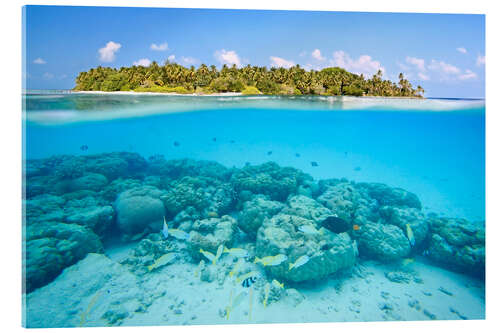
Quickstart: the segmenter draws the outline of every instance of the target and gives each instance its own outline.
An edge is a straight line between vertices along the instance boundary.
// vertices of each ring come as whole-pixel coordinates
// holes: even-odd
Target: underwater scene
[[[485,100],[310,96],[182,96],[148,93],[80,93],[61,91],[28,91],[24,94],[23,219],[23,325],[29,328],[111,326],[284,323],[376,321],[459,320],[485,319]]]

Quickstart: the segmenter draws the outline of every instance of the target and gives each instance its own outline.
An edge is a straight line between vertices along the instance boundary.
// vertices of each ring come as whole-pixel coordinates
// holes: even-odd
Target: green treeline
[[[197,93],[204,94],[227,92],[240,92],[244,94],[325,95],[378,96],[422,97],[424,91],[419,85],[415,90],[409,81],[400,73],[398,83],[383,79],[381,70],[369,80],[362,75],[353,74],[339,67],[326,68],[321,70],[306,70],[297,65],[288,69],[282,68],[268,68],[249,65],[241,68],[224,66],[219,70],[213,65],[209,67],[203,64],[197,68],[193,66],[187,68],[178,64],[167,62],[162,66],[153,61],[148,67],[141,66],[123,67],[119,69],[104,67],[93,68],[86,72],[81,72],[76,79],[76,86],[73,90],[86,91],[128,91],[151,92]]]

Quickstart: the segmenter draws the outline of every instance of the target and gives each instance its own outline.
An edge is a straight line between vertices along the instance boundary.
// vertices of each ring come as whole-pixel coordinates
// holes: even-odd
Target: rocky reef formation
[[[295,168],[280,166],[273,162],[230,169],[216,162],[186,159],[168,160],[159,155],[146,159],[137,154],[125,152],[82,156],[57,156],[45,159],[26,161],[24,171],[26,177],[24,198],[25,236],[23,241],[26,267],[26,292],[30,293],[52,281],[67,267],[73,265],[90,253],[103,252],[102,244],[112,238],[140,241],[139,245],[123,265],[136,275],[146,274],[148,266],[167,252],[174,251],[184,260],[196,263],[205,258],[199,249],[215,254],[220,246],[242,248],[247,262],[253,262],[255,256],[260,258],[283,254],[287,259],[276,265],[259,266],[269,279],[275,278],[281,281],[298,282],[324,279],[330,275],[353,266],[359,257],[386,262],[396,262],[412,255],[425,253],[435,262],[448,268],[480,276],[484,275],[484,225],[457,219],[439,218],[423,214],[418,196],[405,190],[376,183],[357,183],[342,179],[315,180],[309,175]],[[184,239],[165,238],[161,233],[164,218],[170,228],[177,228]],[[299,259],[304,262],[291,267]],[[210,275],[207,267],[203,276]]]
[[[464,219],[444,218],[439,218],[435,217],[430,219],[431,236],[429,241],[428,254],[429,258],[438,264],[443,266],[449,269],[477,276],[484,279],[485,273],[485,232],[484,223],[476,223],[468,221]]]

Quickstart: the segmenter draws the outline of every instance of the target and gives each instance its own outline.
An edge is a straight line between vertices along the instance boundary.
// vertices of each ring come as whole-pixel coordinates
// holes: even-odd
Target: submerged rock
[[[204,258],[199,249],[210,252],[215,255],[215,254],[220,244],[229,248],[233,243],[237,228],[237,223],[235,219],[230,216],[226,215],[219,218],[214,218],[198,220],[193,223],[192,230],[190,233],[190,239],[188,243],[188,250],[193,259],[197,261]]]
[[[272,200],[285,201],[289,195],[297,192],[298,186],[308,180],[312,180],[312,177],[295,168],[287,167],[281,167],[277,164],[273,162],[269,162],[256,166],[246,165],[244,168],[238,169],[232,174],[231,181],[236,191],[239,192],[246,190],[256,194],[264,194],[269,196]]]
[[[279,280],[285,280],[297,282],[311,280],[320,280],[341,269],[352,267],[356,260],[357,249],[348,234],[344,233],[337,235],[325,229],[313,234],[309,234],[299,231],[299,227],[309,225],[319,228],[315,222],[298,216],[281,213],[264,222],[257,235],[256,252],[258,257],[273,256],[281,253],[287,256],[287,260],[276,266],[265,266],[268,273]],[[298,258],[308,255],[309,259],[301,266],[290,269],[290,264],[295,263]]]
[[[399,227],[406,236],[407,224],[409,225],[413,233],[415,240],[415,246],[420,247],[427,239],[429,231],[429,224],[421,211],[415,208],[401,208],[385,206],[380,209],[380,215],[384,223],[388,223]]]
[[[161,230],[165,214],[165,210],[162,202],[159,198],[162,192],[156,188],[149,186],[143,186],[141,187],[133,188],[122,193],[118,197],[114,205],[117,215],[117,224],[120,231],[127,236],[129,236],[141,233],[148,228],[152,230]]]
[[[369,258],[379,260],[385,262],[395,261],[409,255],[411,249],[408,238],[404,234],[402,230],[397,226],[372,223],[367,223],[362,226],[357,234],[359,235],[358,242],[360,255]]]
[[[27,328],[97,326],[118,325],[131,314],[138,310],[147,308],[150,303],[144,298],[143,291],[139,288],[136,276],[130,272],[126,268],[103,255],[91,253],[76,264],[66,269],[59,277],[49,284],[31,293],[26,296],[26,324]]]
[[[452,270],[466,273],[477,277],[484,278],[485,272],[485,237],[484,222],[480,223],[471,222],[464,219],[442,218],[433,218],[430,220],[431,230],[431,237],[428,249],[428,256],[432,261]]]
[[[238,216],[238,225],[242,230],[253,238],[255,238],[258,230],[266,218],[270,218],[275,215],[285,207],[285,205],[277,201],[267,200],[265,196],[261,195],[256,195],[252,200],[244,202],[243,207]]]
[[[420,210],[422,207],[420,201],[416,195],[403,189],[399,188],[394,188],[382,183],[360,183],[359,186],[367,190],[368,195],[374,199],[377,200],[380,206],[389,206],[404,207],[415,208]]]
[[[36,224],[27,226],[26,231],[25,256],[25,264],[26,292],[29,293],[35,289],[43,286],[52,281],[65,268],[84,258],[89,253],[93,252],[98,253],[103,251],[103,246],[97,235],[92,232],[89,228],[75,224],[69,224],[53,222],[42,222]]]

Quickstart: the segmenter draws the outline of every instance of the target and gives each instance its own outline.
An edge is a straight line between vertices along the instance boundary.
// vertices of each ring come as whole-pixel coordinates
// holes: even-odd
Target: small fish
[[[250,276],[242,281],[241,285],[246,288],[248,288],[250,287],[257,281],[258,277],[256,276]]]
[[[278,282],[275,278],[274,280],[273,278],[272,285],[278,288],[284,289],[284,283],[282,283]]]
[[[401,262],[402,266],[407,266],[413,263],[414,261],[414,259],[412,258],[405,258],[404,260],[403,258],[402,264]]]
[[[215,255],[207,251],[205,251],[202,249],[200,249],[199,252],[203,255],[210,261],[213,263],[214,263],[215,259]]]
[[[299,257],[296,262],[292,264],[291,262],[289,265],[289,270],[299,267],[307,263],[310,259],[311,258],[307,255],[302,255],[304,256]]]
[[[298,159],[301,155],[299,153],[296,153],[295,155]]]
[[[410,242],[410,244],[412,247],[415,246],[415,240],[413,232],[411,227],[410,224],[406,224],[406,230],[407,236]]]
[[[217,140],[216,136],[215,138],[214,136],[212,139],[213,142],[216,142]]]
[[[197,277],[198,277],[202,269],[204,268],[205,264],[204,260],[200,260],[200,261],[195,271],[194,276]]]
[[[229,249],[226,247],[225,246],[223,253],[227,253],[235,257],[241,258],[245,258],[249,256],[249,252],[245,249],[239,248],[233,248]]]
[[[174,141],[173,145],[176,147],[180,146],[180,143],[178,141]]]
[[[162,233],[165,238],[166,239],[167,239],[169,235],[169,231],[167,221],[166,223],[165,215],[164,217],[164,221],[163,226]]]
[[[358,166],[354,168],[354,171],[361,171],[361,167]]]
[[[176,253],[172,252],[171,252],[162,256],[155,261],[152,265],[148,266],[148,270],[151,271],[155,269],[163,266],[169,263],[176,258]]]
[[[283,254],[279,254],[274,256],[269,256],[261,258],[256,257],[254,261],[255,264],[260,263],[264,266],[276,266],[287,260],[289,258],[285,255]]]
[[[345,157],[347,157],[348,153],[346,150],[344,153]]]
[[[356,224],[353,225],[353,230],[355,231],[359,231],[360,230],[360,226]]]
[[[214,211],[211,211],[207,213],[207,216],[211,218],[216,218],[218,217],[218,213]]]
[[[264,298],[263,303],[264,307],[267,307],[267,303],[270,291],[270,284],[268,283],[267,282],[264,288]]]
[[[216,264],[218,260],[221,256],[223,252],[224,247],[221,243],[221,246],[220,244],[217,250],[216,255],[213,262],[211,263],[214,265]]]
[[[184,231],[179,229],[174,229],[172,228],[167,232],[175,238],[180,240],[184,240],[189,241],[190,239],[190,234]]]
[[[80,148],[80,150],[85,151],[89,150],[88,149],[88,146],[86,145],[82,145]]]
[[[230,143],[233,144],[235,143],[235,140],[231,140]]]
[[[268,151],[267,154],[268,155],[272,155],[273,152],[272,151]]]
[[[244,264],[245,260],[242,258],[240,258],[234,266],[232,270],[230,271],[229,276],[229,277],[233,277],[233,275],[237,274],[239,271],[242,265]]]
[[[226,308],[226,313],[227,319],[229,319],[229,315],[231,311],[237,307],[243,300],[247,294],[247,292],[246,291],[242,291],[241,293],[236,296],[234,300],[231,301],[231,305]]]
[[[236,282],[239,283],[253,276],[259,276],[259,273],[255,271],[251,271],[251,272],[245,274],[241,276],[236,279]]]
[[[312,168],[313,167],[318,167],[319,165],[317,162],[313,161],[311,163]]]
[[[302,225],[297,229],[303,233],[308,234],[319,234],[320,232],[314,226],[310,225]]]

